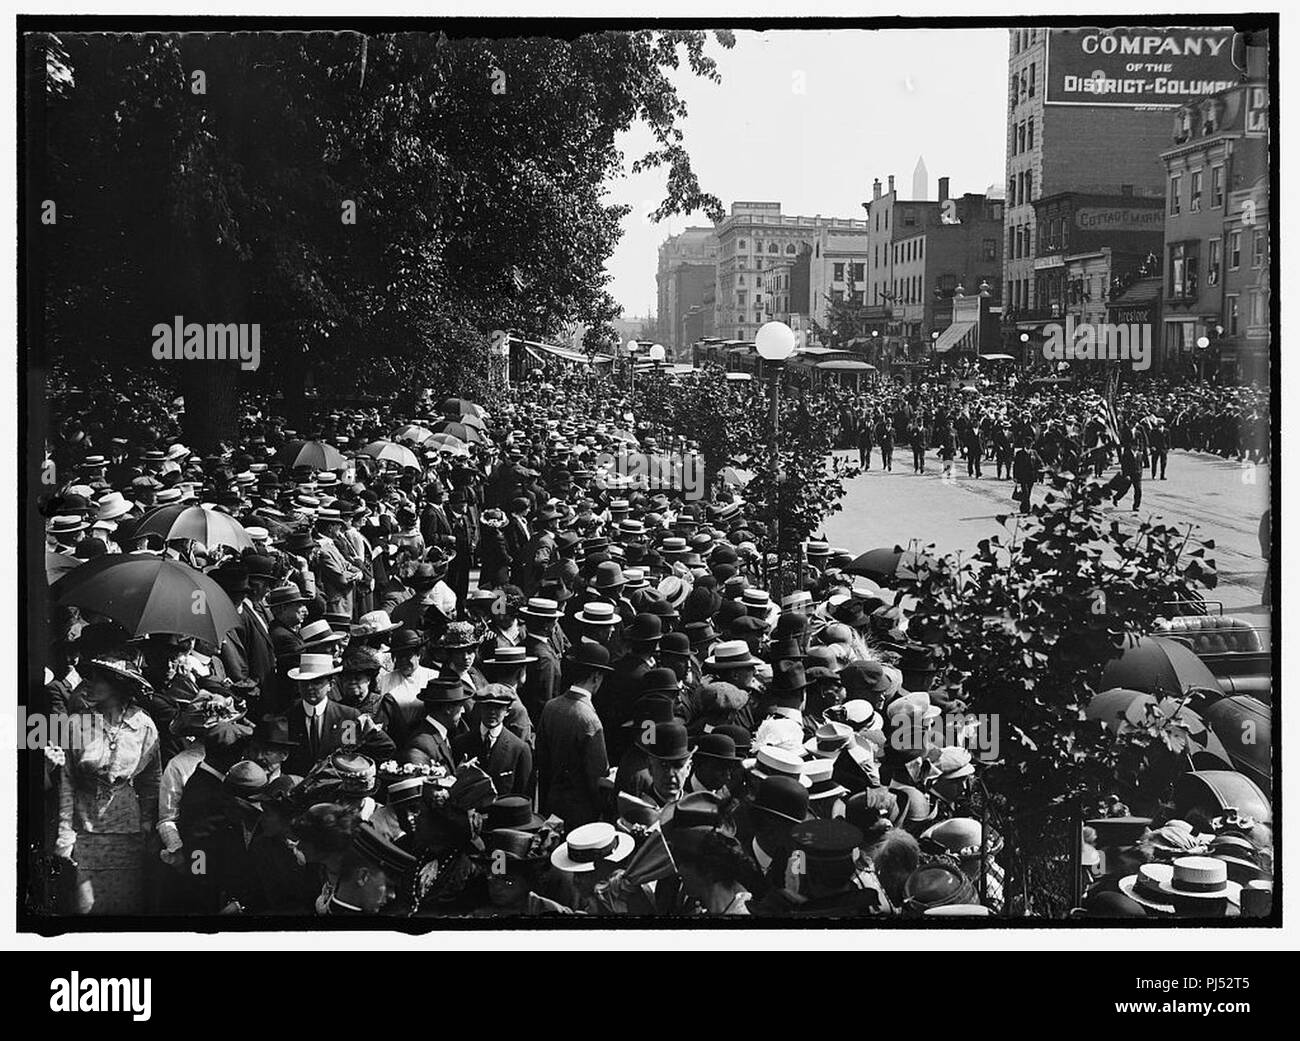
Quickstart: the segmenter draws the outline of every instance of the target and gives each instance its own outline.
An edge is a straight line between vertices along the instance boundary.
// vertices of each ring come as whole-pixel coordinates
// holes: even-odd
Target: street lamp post
[[[638,341],[634,339],[630,339],[627,343],[626,348],[628,359],[629,374],[628,381],[628,388],[629,398],[633,395],[635,387],[635,366],[636,356],[640,348]]]
[[[776,507],[773,513],[773,532],[776,557],[776,571],[770,594],[778,603],[782,594],[782,571],[781,514],[784,477],[779,455],[780,401],[781,381],[787,361],[795,354],[797,340],[794,333],[786,323],[774,321],[762,325],[755,337],[755,347],[765,366],[771,369],[771,405],[769,422],[772,453],[778,471],[774,474],[776,489]]]
[[[1030,339],[1028,332],[1022,332],[1019,337],[1021,348],[1021,365],[1024,366],[1028,364],[1028,346]]]
[[[1203,381],[1205,377],[1204,372],[1204,361],[1210,342],[1208,336],[1202,335],[1196,340],[1198,377]]]

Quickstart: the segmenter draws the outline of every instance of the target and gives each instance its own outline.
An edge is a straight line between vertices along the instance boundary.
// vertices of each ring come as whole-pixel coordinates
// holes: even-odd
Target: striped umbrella
[[[232,601],[213,579],[182,562],[148,553],[107,554],[85,563],[54,583],[51,589],[60,605],[71,605],[106,616],[136,636],[160,633],[194,637],[215,650],[241,621]]]
[[[275,458],[277,462],[292,468],[307,467],[319,471],[330,471],[343,469],[346,465],[346,459],[336,448],[322,441],[302,441],[296,440],[288,443],[277,452]]]
[[[439,451],[454,455],[460,455],[465,456],[469,455],[469,448],[465,441],[448,433],[431,434],[425,445],[433,447]]]
[[[166,541],[174,539],[191,539],[210,549],[220,544],[240,551],[254,548],[252,540],[242,525],[233,516],[199,506],[188,506],[184,504],[174,504],[152,510],[139,521],[132,532],[132,539],[150,533],[156,533]]]
[[[391,441],[379,440],[369,443],[360,450],[360,454],[367,456],[381,462],[388,462],[404,468],[422,470],[419,460],[410,448]]]

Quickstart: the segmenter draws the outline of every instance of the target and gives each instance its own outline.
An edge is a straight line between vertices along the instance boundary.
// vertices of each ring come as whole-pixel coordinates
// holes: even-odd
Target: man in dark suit
[[[303,776],[322,758],[346,746],[358,748],[378,762],[392,758],[395,748],[392,739],[380,729],[361,720],[357,710],[330,698],[334,677],[342,670],[334,664],[332,655],[302,654],[297,667],[289,670],[288,677],[299,684],[300,696],[289,708],[286,714],[290,740],[298,743],[282,767],[284,773]]]
[[[562,613],[557,602],[551,599],[533,597],[518,612],[526,627],[525,646],[526,654],[537,659],[528,670],[519,693],[527,712],[535,727],[540,720],[542,708],[561,691],[561,668],[558,650],[553,641],[556,624]]]
[[[502,684],[490,683],[473,697],[478,721],[470,730],[455,737],[452,742],[454,757],[459,764],[474,758],[492,780],[498,795],[529,795],[532,778],[532,754],[529,746],[505,726],[505,713],[514,700],[514,692]]]
[[[471,695],[466,692],[459,679],[443,675],[430,680],[418,697],[425,709],[425,717],[410,731],[402,755],[407,761],[423,765],[432,764],[442,766],[450,777],[455,774],[457,760],[451,742]]]
[[[510,583],[521,587],[526,584],[529,561],[528,551],[532,538],[532,534],[527,518],[531,504],[525,496],[518,496],[511,501],[507,523],[504,532],[505,545],[510,561]]]
[[[294,686],[287,679],[287,672],[297,661],[303,649],[303,641],[298,632],[307,615],[307,599],[295,584],[287,583],[270,591],[265,600],[273,618],[268,633],[271,640],[275,658],[280,700],[287,703],[287,696]],[[275,711],[279,705],[265,705],[268,710]]]

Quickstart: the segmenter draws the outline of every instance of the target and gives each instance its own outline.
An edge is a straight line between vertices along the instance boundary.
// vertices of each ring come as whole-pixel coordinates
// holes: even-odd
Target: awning
[[[817,363],[815,367],[819,370],[827,371],[856,372],[864,372],[877,371],[875,366],[865,362],[853,360],[840,359],[821,362]]]
[[[1014,356],[1003,353],[990,353],[988,354],[982,354],[978,356],[978,360],[1001,361],[1008,361],[1015,360]]]
[[[607,364],[613,361],[612,356],[601,354],[589,356],[583,352],[534,341],[519,340],[525,347],[529,354],[540,361],[544,360],[538,352],[543,352],[567,362],[578,364]]]
[[[954,350],[968,350],[973,349],[973,336],[978,324],[972,320],[953,323],[941,333],[934,346],[934,353],[944,353]]]

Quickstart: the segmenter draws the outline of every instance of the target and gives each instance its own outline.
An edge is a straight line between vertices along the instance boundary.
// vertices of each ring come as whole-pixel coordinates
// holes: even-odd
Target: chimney
[[[881,197],[881,182],[879,178],[875,178],[873,184],[873,201],[878,201]]]
[[[892,174],[888,176],[888,193],[892,195],[895,191],[895,178]]]
[[[938,201],[942,203],[949,198],[949,190],[950,178],[946,176],[938,178]]]

